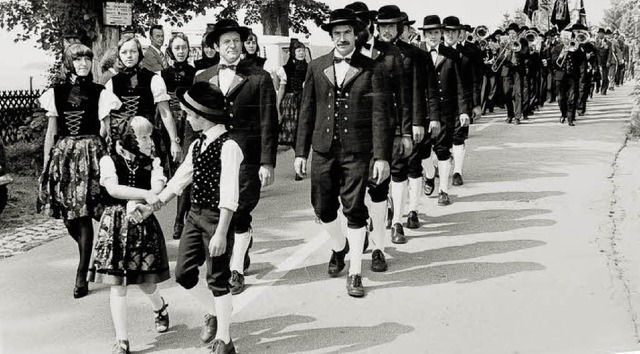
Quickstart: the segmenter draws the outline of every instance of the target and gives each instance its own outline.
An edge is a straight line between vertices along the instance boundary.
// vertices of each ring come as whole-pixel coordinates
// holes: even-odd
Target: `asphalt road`
[[[461,353],[615,353],[640,349],[625,285],[612,265],[611,232],[612,164],[624,140],[631,103],[631,83],[605,96],[595,95],[585,117],[579,117],[575,127],[560,125],[557,104],[549,104],[520,126],[506,125],[504,111],[486,116],[472,126],[465,166],[465,186],[451,188],[452,206],[438,207],[436,197],[421,199],[421,229],[406,231],[410,242],[389,248],[389,270],[385,273],[371,273],[369,252],[362,267],[367,295],[361,299],[350,298],[345,291],[345,276],[330,279],[325,271],[331,250],[319,224],[315,223],[310,203],[309,181],[293,182],[292,151],[279,154],[276,184],[264,190],[254,220],[255,239],[247,291],[235,297],[232,336],[240,353],[350,353],[354,352]],[[0,262],[0,353],[108,353],[115,340],[109,313],[109,287],[92,284],[90,296],[75,301],[71,296],[77,255],[74,242],[67,236]],[[171,329],[165,334],[154,333],[152,309],[141,291],[133,286],[129,293],[130,342],[134,353],[207,353],[206,347],[199,342],[198,335],[209,297],[203,282],[194,290],[185,291],[171,279],[161,285],[171,318]],[[178,241],[171,240],[173,207],[157,213],[166,234],[170,259],[174,267]]]

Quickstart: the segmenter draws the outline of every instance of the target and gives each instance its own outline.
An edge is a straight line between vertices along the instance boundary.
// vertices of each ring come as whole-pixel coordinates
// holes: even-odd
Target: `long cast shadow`
[[[527,202],[548,197],[564,195],[564,192],[556,191],[523,192],[499,192],[476,194],[462,197],[458,197],[455,199],[456,203],[467,202],[481,202],[504,201]]]

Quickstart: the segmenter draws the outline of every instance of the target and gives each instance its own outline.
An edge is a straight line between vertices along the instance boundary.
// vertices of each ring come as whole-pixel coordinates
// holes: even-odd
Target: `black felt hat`
[[[603,28],[599,28],[597,33],[603,33],[604,34],[605,33],[605,29]]]
[[[358,18],[362,19],[364,18],[369,19],[373,21],[376,17],[378,14],[378,12],[373,10],[369,10],[368,6],[365,3],[358,1],[356,2],[355,2],[345,6],[345,9],[349,9],[353,11]]]
[[[572,25],[569,30],[572,31],[580,30],[587,31],[588,31],[588,28],[582,24],[578,23],[576,23]]]
[[[331,12],[329,21],[321,26],[322,29],[328,32],[330,32],[333,27],[339,25],[355,25],[359,23],[359,21],[355,14],[353,10],[346,8],[342,9],[337,9]]]
[[[441,29],[444,27],[443,26],[439,16],[437,15],[429,15],[423,18],[423,26],[418,29],[423,30]]]
[[[402,14],[404,17],[404,19],[403,24],[406,25],[411,26],[417,22],[414,20],[409,20],[408,14],[406,12],[402,12]]]
[[[178,101],[203,118],[215,123],[224,124],[230,120],[230,116],[225,109],[225,97],[221,90],[216,86],[204,81],[195,83],[189,88],[178,88],[176,94]]]
[[[402,13],[398,6],[394,5],[385,5],[378,10],[378,14],[377,18],[375,22],[377,24],[388,24],[403,23],[406,18],[406,14]]]
[[[444,29],[452,30],[456,30],[463,29],[464,26],[462,26],[458,17],[454,16],[448,16],[443,19],[442,22]]]
[[[612,30],[610,29],[606,29],[606,30],[605,34],[609,35],[613,34]]]
[[[239,26],[238,22],[232,19],[223,19],[216,23],[212,31],[208,33],[205,42],[209,47],[213,48],[213,44],[217,41],[222,34],[230,32],[235,32],[239,33],[242,41],[245,42],[251,32],[251,30],[247,27]]]
[[[520,26],[516,23],[512,23],[505,29],[505,33],[506,32],[510,30],[513,30],[517,32],[521,31],[520,30]]]

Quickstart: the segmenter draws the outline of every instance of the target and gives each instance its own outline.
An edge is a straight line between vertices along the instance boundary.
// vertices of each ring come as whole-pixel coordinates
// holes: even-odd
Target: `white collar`
[[[344,59],[348,58],[351,59],[355,51],[355,47],[350,53],[343,57],[337,50],[334,50],[334,57]]]
[[[231,65],[238,65],[242,58],[240,57],[233,63],[228,63],[224,58],[220,57],[220,64]]]
[[[203,133],[206,137],[206,141],[212,141],[216,140],[219,136],[226,132],[227,132],[226,128],[224,124],[216,124],[216,125],[212,127]]]

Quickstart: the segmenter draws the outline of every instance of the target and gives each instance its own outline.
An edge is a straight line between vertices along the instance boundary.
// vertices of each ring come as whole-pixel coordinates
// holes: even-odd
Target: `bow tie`
[[[219,67],[220,70],[230,69],[231,70],[236,71],[237,65],[232,65],[220,64]]]
[[[347,63],[348,64],[350,64],[351,60],[351,58],[344,58],[334,57],[334,63],[341,63],[343,61]]]
[[[371,46],[372,47],[370,43],[364,43],[363,46],[365,49],[370,50],[371,50]]]

